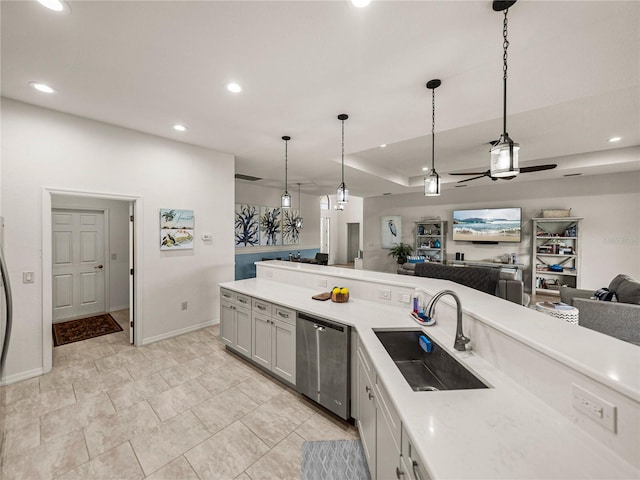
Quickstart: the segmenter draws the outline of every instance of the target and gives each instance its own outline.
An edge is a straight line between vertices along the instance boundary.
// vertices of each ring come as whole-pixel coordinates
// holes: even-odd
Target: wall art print
[[[300,243],[300,231],[296,224],[297,221],[300,216],[299,210],[291,209],[283,209],[282,232],[284,245],[292,245]]]
[[[258,246],[260,237],[259,227],[260,221],[259,214],[260,216],[259,207],[254,205],[236,204],[235,209],[235,246],[237,247]]]
[[[382,248],[391,249],[393,245],[401,242],[402,236],[402,216],[381,216],[381,226]]]
[[[172,250],[193,249],[194,227],[194,210],[165,209],[160,209],[160,250]]]
[[[262,246],[273,246],[282,245],[282,209],[279,207],[260,206],[260,239],[259,244]]]

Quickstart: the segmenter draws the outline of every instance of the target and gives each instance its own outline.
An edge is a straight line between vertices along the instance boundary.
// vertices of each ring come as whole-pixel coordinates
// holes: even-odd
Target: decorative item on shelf
[[[331,300],[336,303],[343,303],[348,302],[349,298],[349,292],[348,288],[344,287],[333,287],[331,294]]]
[[[498,178],[501,177],[512,177],[517,175],[520,171],[518,167],[518,161],[519,145],[510,138],[507,132],[507,125],[506,121],[507,115],[507,51],[509,44],[507,37],[508,32],[507,27],[508,23],[507,16],[509,8],[515,4],[515,0],[509,1],[493,1],[493,11],[504,11],[503,30],[503,132],[497,142],[493,144],[491,149],[490,176]]]
[[[337,204],[343,204],[348,203],[348,197],[349,193],[344,181],[344,121],[349,118],[347,114],[341,114],[337,117],[342,123],[342,136],[341,163],[342,167],[341,174],[341,183],[337,190]]]
[[[433,245],[435,249],[436,248],[440,248],[441,246],[441,242],[437,239],[436,239]]]
[[[424,179],[424,196],[440,196],[441,179],[435,169],[435,89],[441,85],[441,80],[437,79],[434,79],[427,82],[426,87],[432,90],[432,159],[431,170],[428,175]]]
[[[285,190],[281,197],[281,208],[291,208],[291,197],[288,191],[288,142],[292,138],[288,136],[283,136],[282,138],[285,142]]]
[[[542,215],[540,215],[544,218],[563,218],[570,217],[571,213],[571,208],[567,209],[543,209],[542,211]]]

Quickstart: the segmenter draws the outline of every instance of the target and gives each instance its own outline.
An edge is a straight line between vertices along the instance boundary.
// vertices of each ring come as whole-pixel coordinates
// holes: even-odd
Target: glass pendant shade
[[[281,197],[281,207],[284,208],[291,208],[291,197],[290,195],[286,190]]]
[[[349,192],[344,183],[341,183],[337,190],[337,203],[343,204],[344,203],[348,203]]]
[[[507,136],[501,136],[499,142],[491,148],[490,152],[491,154],[490,175],[497,178],[514,176],[518,175],[519,171],[518,161],[519,145],[515,143]]]
[[[429,175],[426,176],[424,180],[424,196],[440,196],[440,182],[441,184],[440,178],[435,169],[432,169]]]

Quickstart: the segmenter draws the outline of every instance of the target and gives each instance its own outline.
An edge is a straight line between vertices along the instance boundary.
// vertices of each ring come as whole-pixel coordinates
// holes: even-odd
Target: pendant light
[[[298,187],[298,193],[299,201],[298,203],[299,213],[296,219],[296,228],[299,230],[303,229],[303,220],[301,212],[302,211],[301,202],[300,187],[301,183],[297,183]]]
[[[282,138],[285,142],[285,190],[281,198],[281,208],[291,208],[291,197],[288,191],[288,158],[288,141],[292,138],[288,136],[283,136]]]
[[[349,118],[347,114],[341,114],[337,117],[342,123],[342,155],[341,159],[342,163],[342,181],[337,190],[337,203],[340,204],[348,203],[349,192],[344,182],[344,121]]]
[[[491,152],[490,177],[511,177],[516,176],[519,172],[518,161],[519,145],[510,138],[507,132],[506,122],[507,112],[507,51],[509,44],[507,37],[507,15],[509,7],[515,4],[516,0],[511,0],[507,1],[493,1],[493,11],[504,11],[503,32],[503,132],[498,141],[494,143],[490,151]]]
[[[437,79],[434,79],[427,82],[426,87],[432,90],[432,163],[430,172],[424,179],[424,196],[440,196],[440,185],[441,183],[440,178],[435,169],[435,89],[441,85],[441,80]]]

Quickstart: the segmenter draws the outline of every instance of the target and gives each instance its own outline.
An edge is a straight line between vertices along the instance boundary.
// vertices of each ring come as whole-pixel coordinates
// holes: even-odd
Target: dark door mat
[[[59,346],[101,336],[122,331],[122,327],[116,322],[109,313],[100,315],[52,324],[54,346]]]

